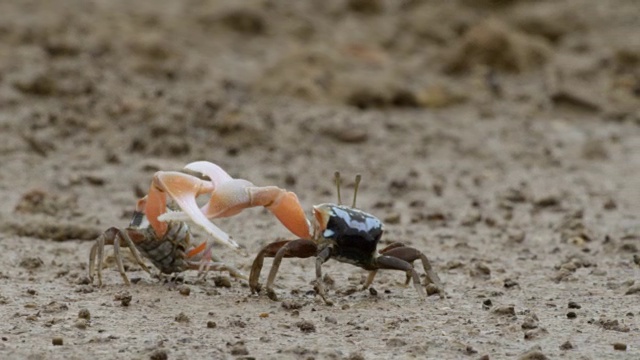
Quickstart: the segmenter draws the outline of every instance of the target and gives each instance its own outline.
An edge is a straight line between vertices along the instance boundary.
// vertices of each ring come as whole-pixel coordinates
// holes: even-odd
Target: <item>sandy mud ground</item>
[[[0,357],[6,359],[88,359],[172,359],[419,359],[640,359],[640,8],[636,0],[596,1],[459,0],[455,1],[225,1],[221,0],[0,1],[0,254]],[[343,194],[350,198],[355,173],[363,174],[358,206],[386,221],[383,245],[400,240],[426,252],[447,288],[448,299],[431,296],[423,302],[399,272],[381,272],[374,284],[377,294],[355,291],[367,276],[363,270],[333,261],[323,267],[334,281],[328,294],[337,304],[327,308],[313,294],[314,260],[284,260],[277,282],[280,303],[250,293],[246,283],[213,271],[201,282],[192,270],[173,279],[147,274],[127,256],[125,265],[134,285],[125,287],[110,256],[102,289],[88,282],[88,253],[94,239],[109,226],[127,226],[137,198],[144,195],[155,170],[177,170],[194,160],[210,160],[259,185],[279,185],[297,193],[304,207],[335,200],[332,172],[339,169],[348,180]],[[265,209],[253,209],[215,222],[247,247],[250,257],[216,246],[216,254],[248,274],[253,254],[270,241],[291,236]],[[193,229],[199,241],[206,240],[201,230]]]

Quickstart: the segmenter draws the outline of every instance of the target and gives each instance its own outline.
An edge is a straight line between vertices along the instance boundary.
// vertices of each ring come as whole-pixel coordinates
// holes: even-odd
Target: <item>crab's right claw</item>
[[[165,193],[171,197],[178,205],[185,214],[195,223],[203,228],[218,243],[237,249],[241,246],[230,238],[229,235],[210,222],[200,209],[196,201],[196,196],[206,193],[210,193],[214,190],[211,182],[202,180],[190,175],[178,172],[157,172],[154,177],[148,197],[146,208],[147,216],[152,226],[157,231],[156,227],[160,228],[167,227],[165,223],[157,218],[165,212],[166,206],[166,202]]]

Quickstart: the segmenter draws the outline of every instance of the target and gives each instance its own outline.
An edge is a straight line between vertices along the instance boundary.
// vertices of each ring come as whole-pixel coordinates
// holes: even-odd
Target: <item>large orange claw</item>
[[[201,180],[191,184],[194,188],[188,190],[190,199],[188,204],[183,205],[179,204],[185,214],[171,212],[159,216],[159,221],[178,220],[185,220],[184,215],[188,216],[195,222],[201,225],[202,218],[212,219],[232,216],[249,207],[264,206],[268,209],[293,233],[302,238],[310,238],[309,225],[302,208],[295,194],[274,186],[257,187],[247,180],[241,179],[234,179],[218,166],[210,162],[201,161],[187,164],[186,169],[204,174],[212,180],[210,182]],[[206,205],[201,208],[199,213],[195,211],[195,197],[208,192],[212,195]],[[177,185],[167,184],[169,188]],[[176,194],[169,194],[175,199]],[[187,185],[179,185],[186,189]],[[177,179],[172,182],[178,183]]]

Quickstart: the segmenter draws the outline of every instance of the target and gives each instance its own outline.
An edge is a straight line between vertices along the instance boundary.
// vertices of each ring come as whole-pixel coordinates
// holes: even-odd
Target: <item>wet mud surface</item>
[[[30,1],[0,2],[0,219],[0,355],[4,358],[55,359],[147,359],[338,359],[427,358],[456,359],[630,359],[640,357],[640,43],[640,10],[634,0],[589,3],[582,1],[329,1],[325,2],[233,1]],[[414,288],[402,286],[405,274],[381,270],[373,285],[375,291],[356,291],[366,279],[366,271],[331,260],[324,266],[333,307],[326,306],[313,293],[314,260],[284,259],[276,284],[279,302],[250,294],[247,283],[213,271],[200,281],[192,270],[170,277],[144,272],[126,252],[125,267],[133,285],[124,286],[109,250],[103,288],[89,283],[87,258],[94,239],[110,226],[127,226],[137,199],[146,193],[154,171],[179,169],[194,160],[208,160],[258,185],[277,185],[297,193],[304,208],[336,199],[332,173],[338,169],[346,180],[343,196],[350,198],[356,172],[363,175],[357,206],[386,222],[382,245],[400,241],[426,252],[444,284],[448,297],[431,296],[422,302]],[[291,236],[269,212],[255,208],[216,223],[246,247],[249,257],[218,246],[215,253],[248,274],[253,256],[264,244]],[[205,240],[203,232],[194,227],[196,239]]]

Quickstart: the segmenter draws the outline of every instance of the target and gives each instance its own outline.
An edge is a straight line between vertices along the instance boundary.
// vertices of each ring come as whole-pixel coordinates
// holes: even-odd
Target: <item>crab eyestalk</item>
[[[338,171],[337,170],[334,174],[335,183],[337,190],[338,204],[341,205],[342,203],[341,199],[340,184],[340,172]]]
[[[354,193],[353,197],[352,208],[355,208],[356,206],[356,201],[358,190],[361,180],[361,175],[359,174],[357,174],[355,178],[355,186]]]

